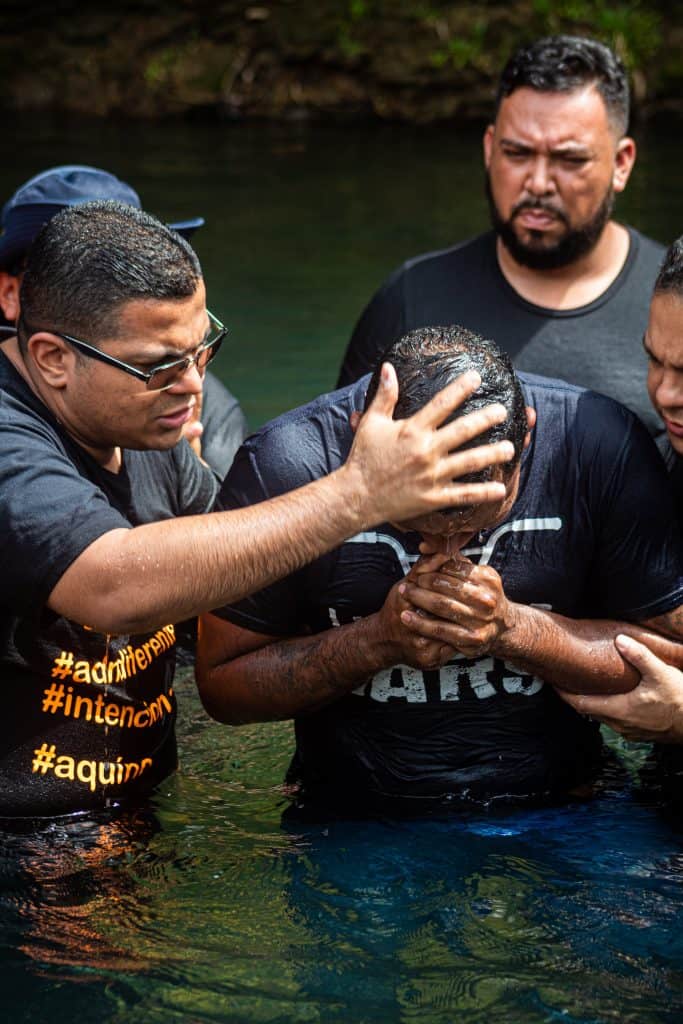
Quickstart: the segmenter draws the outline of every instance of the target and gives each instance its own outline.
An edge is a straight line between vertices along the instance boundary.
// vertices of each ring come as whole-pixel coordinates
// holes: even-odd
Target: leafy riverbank
[[[19,110],[53,109],[105,115],[114,112],[145,118],[210,110],[229,117],[303,117],[321,115],[367,115],[413,121],[480,118],[489,112],[497,75],[512,48],[542,34],[564,31],[597,36],[616,48],[631,70],[637,112],[644,116],[663,110],[683,110],[683,28],[676,14],[677,0],[627,0],[617,4],[602,0],[515,0],[511,2],[445,3],[433,0],[275,0],[259,4],[197,0],[141,0],[102,7],[64,0],[46,4],[5,0],[0,48],[3,72],[0,82],[0,108]]]

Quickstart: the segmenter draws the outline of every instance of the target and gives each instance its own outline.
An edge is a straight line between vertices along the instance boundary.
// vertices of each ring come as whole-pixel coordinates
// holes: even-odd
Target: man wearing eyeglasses
[[[0,322],[16,324],[20,312],[19,293],[28,251],[40,228],[61,209],[100,199],[114,199],[141,209],[142,205],[137,192],[128,184],[107,171],[86,165],[61,165],[43,171],[22,184],[3,206],[0,222]],[[215,376],[209,373],[204,376],[201,402],[197,401],[192,419],[185,425],[184,434],[191,442],[193,448],[215,472],[220,480],[227,473],[235,453],[247,433],[247,423],[238,401]],[[168,225],[189,240],[204,222],[201,216]]]
[[[496,404],[441,427],[456,406],[478,387],[479,377],[466,374],[410,420],[393,421],[397,378],[387,366],[377,397],[364,419],[345,465],[293,493],[242,511],[212,514],[215,480],[180,438],[201,391],[203,372],[225,336],[225,328],[208,313],[198,257],[183,239],[147,214],[116,202],[96,202],[63,210],[44,227],[31,248],[21,290],[21,315],[17,336],[8,338],[0,348],[0,511],[3,579],[0,648],[3,686],[0,720],[0,817],[49,815],[113,805],[145,795],[175,767],[174,623],[242,598],[338,545],[343,539],[386,519],[401,519],[440,507],[500,500],[503,483],[457,483],[455,478],[512,457],[509,442],[457,451],[506,415]]]

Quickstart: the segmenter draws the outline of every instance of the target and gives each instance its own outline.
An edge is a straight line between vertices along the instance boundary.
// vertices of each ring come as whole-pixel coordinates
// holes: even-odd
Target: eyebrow
[[[593,149],[588,146],[573,142],[566,142],[550,150],[550,156],[565,156],[590,157],[593,153]],[[535,147],[532,145],[513,138],[504,137],[499,140],[499,145],[510,147],[526,153],[531,153],[536,152]]]
[[[661,362],[649,346],[647,342],[647,336],[645,333],[642,338],[642,344],[645,351],[648,355],[658,362]],[[671,368],[678,372],[683,372],[683,363],[670,363]]]
[[[166,351],[157,356],[146,356],[142,359],[137,360],[137,365],[150,367],[164,365],[168,363],[181,360],[197,350],[203,344],[209,339],[212,331],[212,324],[210,320],[200,343],[199,341],[196,345],[180,354],[175,351]]]

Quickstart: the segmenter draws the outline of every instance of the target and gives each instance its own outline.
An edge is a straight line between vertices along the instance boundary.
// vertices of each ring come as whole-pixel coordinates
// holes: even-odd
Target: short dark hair
[[[116,315],[123,305],[134,299],[181,299],[193,296],[201,279],[201,268],[195,252],[182,237],[149,214],[117,201],[96,201],[65,208],[53,217],[41,230],[31,247],[20,291],[21,315],[19,329],[20,344],[26,344],[26,328],[52,330],[73,334],[96,343],[117,334]]]
[[[666,253],[655,283],[654,290],[655,294],[660,293],[673,293],[679,298],[683,299],[683,235],[672,243]]]
[[[515,458],[503,468],[506,475],[515,469],[523,450],[525,437],[528,430],[525,403],[520,384],[508,356],[494,343],[459,325],[418,328],[405,335],[387,349],[370,380],[366,397],[366,408],[377,393],[382,362],[389,362],[395,367],[399,386],[399,395],[393,419],[407,418],[426,405],[436,393],[469,370],[476,370],[481,378],[481,386],[450,416],[451,420],[494,403],[501,403],[509,414],[503,423],[493,426],[464,446],[465,448],[505,440],[511,441],[515,450]],[[491,468],[463,477],[467,480],[481,481],[491,479]]]
[[[627,73],[621,60],[609,47],[595,40],[576,36],[558,35],[543,38],[518,49],[507,62],[500,78],[494,111],[497,115],[502,100],[520,88],[525,87],[544,92],[571,92],[589,85],[594,85],[604,101],[609,120],[620,136],[625,134],[628,128],[630,109],[630,97]]]

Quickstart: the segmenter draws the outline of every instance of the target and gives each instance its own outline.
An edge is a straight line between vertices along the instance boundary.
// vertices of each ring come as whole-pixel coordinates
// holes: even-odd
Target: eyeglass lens
[[[200,374],[203,375],[207,366],[215,356],[219,350],[226,333],[225,329],[221,328],[214,338],[208,340],[195,356],[187,357],[154,372],[148,380],[146,385],[148,390],[164,390],[174,385],[187,371],[191,364],[195,364]]]

